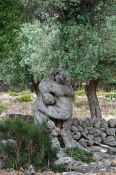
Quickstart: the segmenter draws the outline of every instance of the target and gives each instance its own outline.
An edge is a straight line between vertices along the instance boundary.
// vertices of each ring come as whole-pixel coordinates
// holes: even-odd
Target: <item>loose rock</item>
[[[116,126],[116,119],[110,119],[108,122],[108,124],[111,128],[115,128]]]

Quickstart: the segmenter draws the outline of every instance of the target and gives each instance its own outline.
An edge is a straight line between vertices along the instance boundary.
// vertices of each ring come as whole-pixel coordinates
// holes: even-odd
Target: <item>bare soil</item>
[[[13,113],[28,115],[33,115],[33,109],[35,98],[35,96],[33,96],[33,101],[29,102],[20,102],[16,101],[16,98],[18,97],[9,97],[9,94],[5,94],[0,94],[0,103],[5,104],[8,106],[8,109],[2,111],[3,115],[5,114],[3,113],[10,114],[15,114]],[[111,100],[107,98],[102,95],[103,96],[98,95],[98,97],[102,113],[103,118],[105,118],[107,120],[111,118],[116,118],[116,98],[115,100]],[[78,104],[75,104],[73,107],[73,117],[81,118],[85,118],[90,117],[90,113],[88,103],[86,96],[79,96],[77,100]]]

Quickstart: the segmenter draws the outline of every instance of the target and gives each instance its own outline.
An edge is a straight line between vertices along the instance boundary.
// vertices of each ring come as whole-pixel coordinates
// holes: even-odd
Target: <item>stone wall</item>
[[[107,121],[104,119],[95,119],[93,120],[89,118],[85,119],[85,120],[74,118],[72,122],[71,132],[72,134],[73,139],[74,139],[78,142],[84,147],[88,146],[104,144],[110,146],[115,147],[116,145],[116,119],[111,119],[108,121]]]

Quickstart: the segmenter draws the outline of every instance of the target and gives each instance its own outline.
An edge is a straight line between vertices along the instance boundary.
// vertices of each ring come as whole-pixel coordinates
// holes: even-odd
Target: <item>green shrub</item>
[[[116,92],[108,92],[110,93],[106,93],[105,97],[107,97],[111,99],[114,98],[116,99]]]
[[[66,151],[68,155],[72,157],[76,160],[79,160],[86,163],[91,163],[93,160],[93,154],[90,152],[76,148],[72,148],[74,149],[69,149]]]
[[[8,105],[0,103],[0,111],[8,109]]]
[[[32,96],[30,94],[26,94],[21,96],[17,99],[21,102],[28,102],[32,101]]]
[[[31,164],[32,164],[38,169],[43,169],[48,166],[48,161],[50,167],[56,159],[56,150],[52,148],[52,144],[51,141],[47,127],[46,123],[44,122],[40,125],[35,125],[34,123],[28,122],[18,118],[15,119],[8,119],[1,124],[0,127],[0,133],[1,138],[0,139],[11,139],[15,141],[15,143],[13,144],[9,143],[9,144],[2,145],[2,148],[4,152],[8,155],[8,159],[6,162],[5,167],[10,168],[14,168],[16,169],[21,167],[25,168]]]
[[[54,165],[53,164],[52,169],[55,173],[59,172],[57,173],[62,173],[67,171],[66,165]]]
[[[12,96],[18,96],[17,92],[10,92],[9,95]]]
[[[28,91],[24,91],[22,92],[20,98],[19,96],[17,100],[21,102],[28,102],[32,101],[32,97],[31,92],[27,90]]]

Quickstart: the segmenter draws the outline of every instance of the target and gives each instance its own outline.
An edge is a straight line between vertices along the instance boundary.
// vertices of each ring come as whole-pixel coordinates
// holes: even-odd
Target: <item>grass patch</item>
[[[116,92],[110,92],[106,93],[105,97],[112,99],[114,99],[112,98],[116,99]]]
[[[26,90],[25,92],[24,90],[19,98],[19,101],[22,102],[28,102],[32,101],[32,96],[30,91]]]
[[[10,92],[9,95],[14,97],[19,95],[18,94],[17,92],[16,92]]]
[[[8,105],[0,103],[0,111],[8,109]]]
[[[32,95],[30,91],[26,90],[27,91],[22,91],[20,96],[15,99],[14,102],[18,102],[16,101],[23,102],[28,102],[32,101]]]
[[[95,93],[97,93],[97,96],[104,96],[105,98],[106,92],[102,91],[99,91]]]
[[[69,149],[66,151],[68,155],[74,158],[74,159],[79,161],[80,160],[81,161],[89,164],[89,163],[93,162],[93,154],[91,152],[87,152],[87,151],[76,148],[72,148],[74,149]]]
[[[32,96],[29,94],[23,94],[25,95],[21,95],[18,99],[18,101],[23,102],[28,102],[32,101]]]

